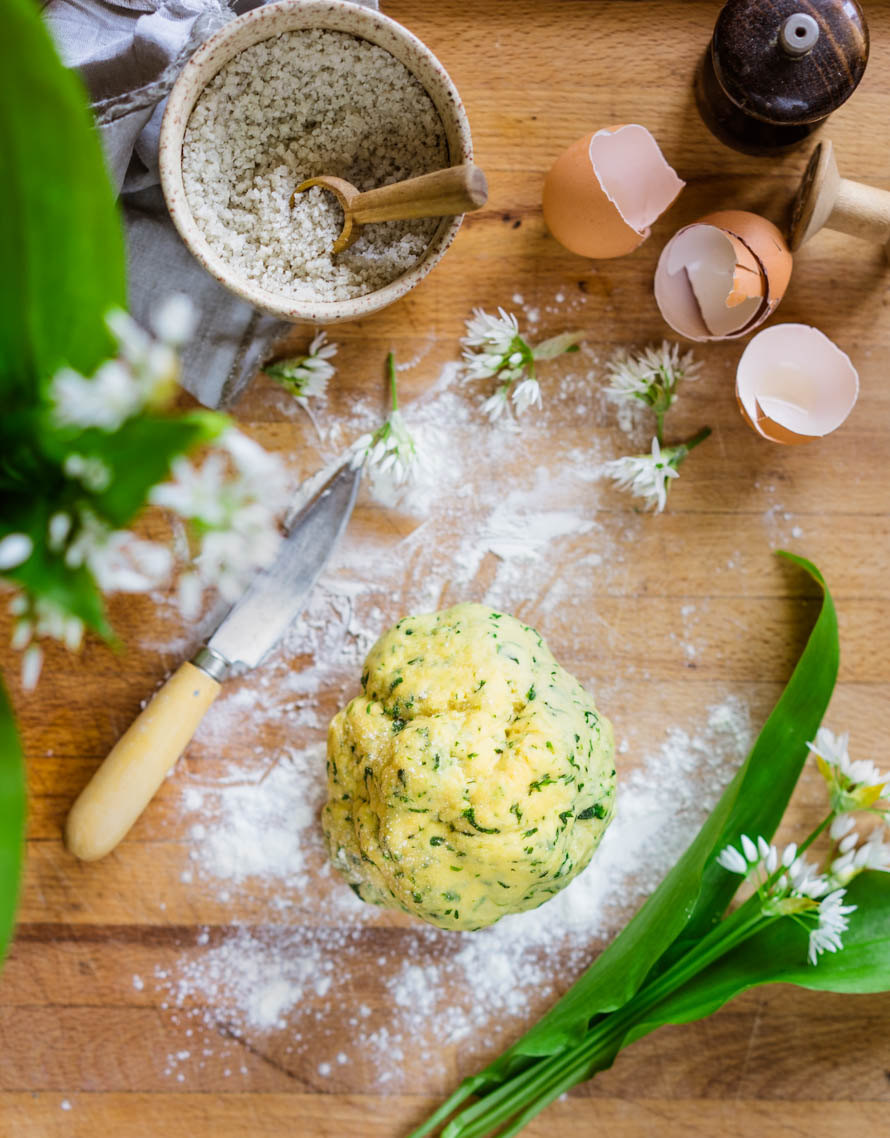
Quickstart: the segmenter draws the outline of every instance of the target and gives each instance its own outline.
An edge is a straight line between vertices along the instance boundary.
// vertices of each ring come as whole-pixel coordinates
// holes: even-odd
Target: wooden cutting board
[[[101,1134],[174,1138],[298,1135],[302,1138],[397,1138],[500,1042],[495,1018],[475,1045],[441,1046],[432,1065],[406,1047],[405,1076],[392,1093],[359,1061],[319,1076],[319,1051],[291,1049],[293,1026],[253,1033],[233,1030],[223,1010],[199,1009],[218,1045],[201,1065],[170,1060],[195,1048],[194,1022],[160,983],[184,954],[215,944],[233,925],[314,927],[313,891],[284,919],[269,889],[229,897],[190,872],[194,820],[181,812],[185,785],[288,743],[322,739],[323,728],[235,718],[223,734],[197,742],[118,853],[96,866],[78,865],[60,845],[61,824],[76,794],[145,698],[198,639],[167,606],[124,596],[111,604],[124,653],[90,641],[79,660],[52,650],[36,694],[14,693],[27,753],[31,797],[28,857],[17,938],[0,983],[0,1135],[10,1138]],[[691,96],[691,77],[719,10],[717,3],[389,0],[384,8],[420,36],[444,62],[466,101],[480,163],[490,176],[491,204],[468,219],[445,261],[408,299],[371,319],[336,329],[338,374],[319,420],[322,431],[363,404],[382,406],[381,361],[391,346],[410,367],[401,373],[404,406],[429,393],[457,346],[470,306],[539,308],[542,336],[580,321],[601,361],[617,344],[642,344],[665,335],[650,292],[656,255],[673,229],[718,206],[751,208],[782,222],[810,148],[767,162],[719,147],[700,123]],[[625,499],[605,489],[590,498],[596,530],[572,547],[571,557],[594,553],[601,534],[635,527],[620,564],[556,606],[551,603],[565,565],[531,568],[519,614],[541,627],[558,656],[597,691],[627,744],[623,771],[659,745],[670,723],[690,723],[714,698],[734,692],[759,726],[789,673],[816,608],[811,587],[778,565],[771,550],[784,544],[818,562],[839,605],[843,660],[830,721],[851,733],[854,750],[886,767],[890,620],[887,461],[890,422],[888,270],[877,249],[824,233],[802,251],[778,319],[816,324],[851,354],[862,375],[862,398],[843,430],[811,448],[784,449],[761,442],[741,423],[731,383],[739,345],[703,348],[704,374],[673,414],[678,438],[708,421],[715,436],[692,457],[662,517],[636,518]],[[526,1133],[577,1138],[601,1131],[617,1138],[877,1137],[886,1134],[890,1094],[890,996],[842,997],[774,986],[750,993],[704,1022],[657,1032],[623,1054],[614,1067],[551,1108]],[[642,250],[620,261],[590,263],[565,253],[545,232],[539,205],[543,175],[562,147],[593,128],[627,120],[648,125],[689,186]],[[867,4],[873,54],[862,86],[827,128],[846,175],[890,188],[890,3]],[[260,377],[233,410],[248,431],[302,474],[312,471],[331,448],[267,380]],[[569,448],[620,446],[624,437],[605,416],[559,400],[517,440],[517,461],[556,472]],[[356,937],[350,997],[387,1023],[379,973],[414,952],[413,925],[402,915],[381,914]],[[398,541],[419,524],[362,499],[346,543],[360,557],[364,542]],[[379,579],[378,628],[401,616],[412,569]],[[820,809],[818,780],[807,777],[788,818],[788,836],[805,834]],[[326,1053],[350,1046],[352,1029],[347,1015],[316,1027]],[[437,581],[441,603],[488,596],[485,565],[464,589]],[[317,694],[317,724],[334,711],[343,692]],[[678,639],[684,613],[695,610],[690,653]],[[568,983],[557,948],[547,962],[559,988]],[[272,669],[312,665],[309,653]],[[294,348],[307,343],[306,329],[296,329]],[[164,532],[156,515],[145,532]]]

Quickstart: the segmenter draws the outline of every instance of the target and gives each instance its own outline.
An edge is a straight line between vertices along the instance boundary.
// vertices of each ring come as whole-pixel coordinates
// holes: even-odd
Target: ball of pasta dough
[[[442,928],[471,930],[492,924],[504,915],[534,908],[565,887],[588,863],[612,816],[615,792],[612,729],[579,683],[558,664],[540,636],[517,619],[476,604],[461,604],[442,612],[405,618],[380,638],[367,657],[360,695],[334,717],[328,735],[328,799],[322,818],[331,859],[362,900],[407,911]]]

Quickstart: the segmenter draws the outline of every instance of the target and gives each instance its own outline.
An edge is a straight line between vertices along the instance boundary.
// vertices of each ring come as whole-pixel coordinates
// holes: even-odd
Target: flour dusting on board
[[[168,1056],[168,1078],[199,1082],[206,1069],[252,1079],[258,1051],[284,1071],[311,1072],[321,1086],[360,1090],[411,1084],[412,1069],[447,1088],[453,1077],[442,1044],[457,1044],[468,1070],[506,1044],[557,997],[636,910],[681,853],[748,749],[751,733],[745,704],[719,691],[697,722],[643,735],[643,748],[619,747],[619,811],[589,868],[545,906],[471,934],[445,932],[359,902],[327,864],[318,818],[325,792],[324,743],[327,721],[356,691],[363,658],[379,634],[397,617],[470,599],[503,608],[534,624],[610,716],[624,678],[641,679],[630,665],[616,666],[598,680],[570,662],[595,658],[588,642],[592,620],[605,653],[613,645],[607,617],[597,612],[598,599],[624,590],[642,520],[602,488],[598,474],[612,447],[627,448],[625,435],[600,444],[592,427],[615,421],[594,384],[594,360],[583,353],[548,365],[543,411],[515,425],[490,426],[478,412],[485,385],[464,382],[450,365],[422,398],[404,407],[407,422],[430,457],[423,480],[407,497],[390,503],[390,529],[349,533],[282,647],[264,667],[226,688],[200,728],[193,751],[174,773],[183,839],[182,879],[201,892],[203,912],[218,906],[218,920],[156,969],[152,979],[163,1006],[197,1041],[186,1059]],[[346,420],[326,420],[323,408],[314,415],[328,459],[373,424],[378,409],[358,403]],[[695,666],[695,608],[678,600],[672,647],[680,666]],[[552,450],[551,416],[567,417],[576,423],[556,464]]]

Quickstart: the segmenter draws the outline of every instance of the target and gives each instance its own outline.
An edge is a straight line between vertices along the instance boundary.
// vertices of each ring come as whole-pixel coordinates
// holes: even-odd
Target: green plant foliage
[[[744,832],[772,836],[779,824],[807,756],[807,741],[813,738],[825,712],[836,678],[839,656],[836,612],[819,570],[803,559],[783,554],[811,575],[823,591],[822,609],[792,676],[750,753],[689,848],[632,921],[556,1006],[507,1053],[507,1065],[514,1056],[549,1054],[582,1037],[592,1016],[617,1009],[629,1000],[662,956],[662,968],[674,959],[668,950],[678,936],[698,938],[721,917],[739,884],[715,863],[718,852]]]
[[[4,171],[0,186],[0,390],[5,410],[30,401],[63,363],[89,375],[110,352],[111,342],[102,320],[109,308],[125,306],[125,258],[121,229],[98,138],[78,76],[62,67],[33,0],[5,0],[3,35],[0,39],[0,142]]]
[[[850,884],[844,901],[858,907],[850,917],[841,952],[821,956],[816,967],[807,963],[807,932],[796,923],[786,920],[772,924],[740,945],[656,1006],[650,1016],[636,1024],[627,1037],[627,1044],[663,1025],[689,1022],[709,1015],[746,990],[763,984],[783,982],[811,989],[858,994],[880,992],[890,989],[890,872],[865,871]]]
[[[127,525],[144,505],[151,487],[165,477],[174,457],[221,433],[228,420],[208,412],[166,415],[153,406],[139,408],[116,430],[74,430],[55,421],[50,400],[50,381],[62,365],[89,377],[117,349],[105,321],[110,309],[125,309],[125,250],[121,227],[100,144],[81,83],[59,60],[34,0],[5,0],[0,48],[0,151],[3,155],[3,175],[0,179],[0,476],[0,535],[26,533],[34,548],[25,562],[2,575],[25,590],[31,602],[46,601],[105,637],[112,635],[94,575],[75,557],[69,565],[58,542],[50,549],[49,522],[55,514],[65,514],[71,535],[93,523],[101,536]],[[8,702],[3,693],[0,712],[0,947],[11,930],[19,872],[24,795],[20,751]],[[97,460],[107,475],[104,485],[91,488],[65,473],[65,459],[74,454]]]

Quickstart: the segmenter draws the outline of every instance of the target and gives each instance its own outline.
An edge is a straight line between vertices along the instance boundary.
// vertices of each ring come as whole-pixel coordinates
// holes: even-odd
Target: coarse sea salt
[[[189,208],[211,249],[240,275],[272,293],[294,299],[342,300],[372,292],[401,275],[421,258],[439,223],[438,218],[368,224],[351,248],[335,256],[330,251],[342,227],[342,212],[333,194],[315,187],[290,200],[299,183],[324,173],[341,177],[363,191],[439,169],[450,164],[444,128],[431,98],[405,66],[385,50],[363,39],[329,29],[308,29],[286,33],[248,47],[223,66],[198,98],[185,132],[182,155],[183,181]]]
[[[517,612],[535,623],[561,657],[589,659],[591,620],[607,652],[610,634],[589,593],[622,590],[644,521],[629,510],[600,510],[599,468],[605,457],[581,420],[565,437],[558,464],[552,454],[552,425],[583,399],[594,421],[614,422],[614,414],[594,388],[588,355],[548,364],[544,409],[518,434],[507,425],[493,428],[478,414],[483,389],[464,382],[450,365],[422,397],[404,409],[412,430],[430,442],[427,478],[391,503],[392,534],[347,536],[278,653],[261,669],[225,690],[199,729],[200,754],[219,755],[207,773],[202,762],[180,764],[174,782],[196,889],[224,907],[222,924],[203,928],[152,978],[160,997],[200,1035],[204,1051],[170,1066],[171,1076],[199,1079],[205,1064],[224,1065],[234,1079],[252,1077],[236,1059],[245,1041],[283,1066],[333,1085],[348,1062],[348,1088],[449,1085],[453,1077],[447,1046],[459,1047],[462,1061],[473,1067],[511,1040],[551,1003],[630,917],[679,856],[749,748],[750,728],[746,704],[732,693],[718,693],[695,719],[620,744],[619,779],[619,812],[589,868],[547,905],[473,934],[446,933],[362,904],[329,868],[317,818],[325,795],[324,732],[328,716],[354,694],[365,653],[394,618],[469,598]],[[359,400],[337,421],[317,415],[324,458],[333,458],[373,423],[378,408]],[[704,601],[675,601],[678,658],[698,650],[690,636]],[[640,683],[630,666],[603,690],[579,672],[607,715],[626,681]],[[251,745],[258,724],[277,744]]]

